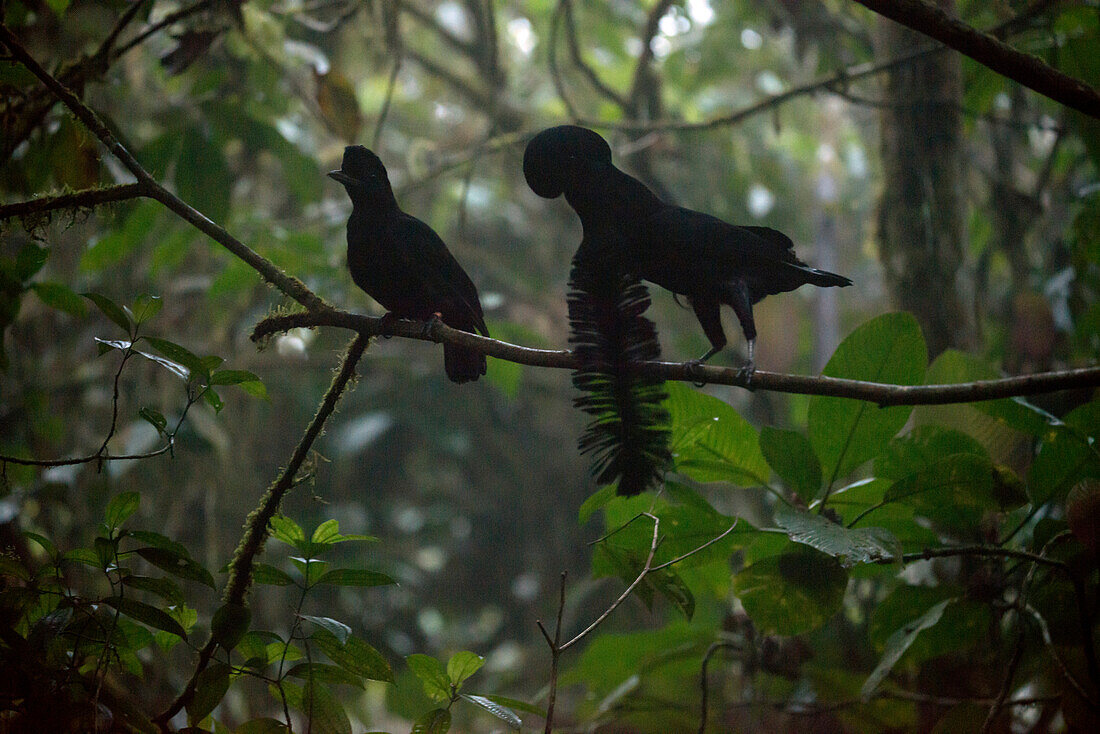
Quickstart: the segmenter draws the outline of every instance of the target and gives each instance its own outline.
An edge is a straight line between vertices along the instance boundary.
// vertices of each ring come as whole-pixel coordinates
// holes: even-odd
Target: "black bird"
[[[476,287],[431,226],[401,211],[394,196],[385,167],[373,152],[362,146],[348,146],[345,150],[341,169],[326,174],[344,186],[354,206],[347,227],[349,269],[355,283],[396,317],[426,321],[438,316],[444,324],[465,331],[489,336]],[[475,380],[486,372],[486,357],[478,351],[444,343],[445,372],[452,381],[459,383]]]
[[[582,127],[567,125],[544,129],[529,142],[524,157],[524,174],[533,191],[548,199],[563,194],[582,221],[583,228],[615,226],[618,236],[583,242],[577,256],[597,260],[687,297],[712,347],[694,362],[702,364],[728,343],[720,319],[720,304],[732,306],[748,342],[748,360],[743,369],[750,376],[754,368],[754,347],[757,334],[751,306],[769,295],[793,290],[807,283],[823,287],[852,285],[847,277],[809,267],[794,254],[792,241],[781,232],[765,227],[732,225],[716,217],[663,202],[640,181],[613,166],[610,146],[599,134]]]

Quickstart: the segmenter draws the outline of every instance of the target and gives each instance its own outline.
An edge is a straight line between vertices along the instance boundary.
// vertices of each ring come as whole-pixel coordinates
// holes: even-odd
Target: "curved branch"
[[[939,385],[897,385],[823,376],[807,376],[757,371],[748,379],[736,368],[668,362],[642,362],[635,365],[639,374],[677,381],[730,385],[757,390],[850,398],[876,403],[880,406],[901,405],[926,405],[966,403],[1100,386],[1100,365],[998,379]],[[530,348],[454,329],[441,323],[383,319],[334,310],[306,312],[270,317],[257,324],[251,337],[254,341],[295,328],[333,326],[357,331],[366,336],[386,335],[463,346],[502,360],[524,365],[574,370],[578,364],[572,351]]]
[[[147,196],[156,200],[220,244],[259,273],[263,279],[306,307],[315,310],[327,310],[332,308],[299,280],[286,274],[272,263],[238,240],[227,231],[158,183],[153,177],[117,139],[93,111],[71,91],[41,66],[23,46],[13,32],[0,22],[0,41],[8,48],[11,55],[30,71],[56,96],[67,106],[70,110],[136,178],[139,183],[147,188]]]
[[[37,215],[61,209],[73,209],[90,208],[109,203],[150,196],[151,189],[144,183],[133,183],[86,189],[55,196],[45,196],[25,201],[0,205],[0,221],[12,218]]]
[[[584,61],[578,41],[571,0],[561,0],[558,11],[563,17],[565,33],[572,62],[583,74],[598,94],[613,102],[619,107],[625,109],[627,105],[627,99],[605,83],[591,66]],[[554,18],[556,23],[557,12]]]
[[[876,13],[932,38],[1002,75],[1019,83],[1059,103],[1100,120],[1100,93],[1084,82],[1059,71],[1035,56],[1017,50],[990,34],[977,30],[926,0],[855,0]]]

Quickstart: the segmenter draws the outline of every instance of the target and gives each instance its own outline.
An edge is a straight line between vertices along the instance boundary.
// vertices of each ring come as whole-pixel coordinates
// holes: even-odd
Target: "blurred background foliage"
[[[566,203],[534,197],[520,175],[523,144],[534,131],[572,120],[598,128],[612,142],[617,162],[670,200],[739,223],[773,226],[792,236],[803,259],[856,281],[842,293],[801,290],[759,304],[757,365],[769,371],[817,373],[847,333],[876,314],[908,308],[916,321],[878,323],[903,334],[912,356],[897,359],[898,380],[944,382],[1094,364],[1100,351],[1100,125],[952,53],[900,64],[890,75],[857,73],[924,45],[850,2],[610,2],[202,0],[6,0],[3,18],[36,58],[79,94],[159,181],[331,303],[358,312],[381,314],[345,271],[346,194],[325,178],[349,143],[367,144],[383,158],[403,209],[433,224],[478,286],[493,336],[533,347],[566,345],[565,277],[581,231]],[[1014,541],[1037,550],[1065,524],[1062,507],[1071,482],[1096,471],[1087,457],[1056,484],[1032,463],[1040,446],[1060,445],[1030,423],[966,406],[908,409],[878,422],[862,455],[832,456],[828,434],[845,416],[807,398],[710,386],[704,392],[723,401],[725,467],[685,464],[659,503],[693,531],[663,551],[683,552],[721,533],[735,514],[744,525],[656,590],[654,610],[629,600],[583,653],[564,661],[564,720],[606,725],[601,731],[680,731],[697,719],[699,661],[714,639],[756,640],[753,661],[714,657],[723,682],[711,712],[732,729],[780,725],[799,731],[810,719],[737,702],[854,700],[894,629],[947,598],[955,626],[905,653],[907,681],[938,695],[995,696],[1015,637],[998,633],[988,567],[974,558],[922,569],[926,577],[904,584],[879,565],[849,567],[818,551],[806,566],[838,581],[800,601],[822,617],[783,625],[751,600],[779,574],[791,540],[751,529],[776,526],[773,494],[802,507],[839,480],[875,477],[871,490],[838,494],[834,507],[848,521],[883,500],[884,481],[906,478],[928,462],[971,452],[1028,485],[1027,494],[968,513],[939,518],[934,507],[959,502],[955,495],[895,510],[893,532],[907,552],[952,536],[970,543],[1006,540],[1003,528],[1027,526]],[[136,200],[3,221],[3,370],[0,380],[0,453],[49,459],[95,454],[120,409],[111,454],[151,451],[162,441],[142,407],[176,421],[190,398],[178,377],[152,360],[135,360],[120,372],[116,350],[99,357],[96,339],[119,339],[118,329],[78,293],[95,292],[123,305],[151,293],[164,305],[141,329],[261,378],[267,400],[223,389],[221,410],[198,401],[179,429],[171,456],[40,468],[4,462],[2,517],[23,557],[42,560],[12,529],[35,529],[63,550],[89,545],[111,498],[128,491],[142,496],[134,522],[174,539],[213,572],[231,557],[245,514],[290,455],[328,384],[346,335],[333,329],[289,333],[258,350],[247,337],[256,322],[286,301],[247,267],[153,200]],[[565,619],[592,619],[623,587],[600,576],[635,576],[652,527],[634,527],[593,553],[589,543],[649,507],[653,497],[580,508],[595,488],[573,446],[582,426],[567,373],[491,361],[488,378],[459,388],[445,381],[438,346],[394,338],[373,343],[284,513],[308,530],[333,517],[345,532],[375,535],[382,543],[341,545],[335,552],[348,563],[382,570],[400,583],[366,591],[342,586],[316,592],[313,613],[342,619],[388,658],[473,650],[486,657],[479,689],[538,701],[548,679],[548,654],[533,622],[556,615],[559,573],[570,572]],[[3,203],[128,181],[126,171],[18,63],[0,62]],[[1009,42],[1094,85],[1100,81],[1100,23],[1093,3],[959,2],[953,9],[976,28],[1002,28]],[[896,699],[816,715],[820,731],[930,730],[945,712],[966,720],[966,710]],[[349,711],[373,729],[416,718],[430,707],[405,665],[394,665],[398,682],[345,696]],[[707,347],[692,315],[655,288],[653,309],[666,359],[685,360]],[[172,665],[145,667],[137,701],[159,712],[191,673],[180,650]],[[251,596],[253,626],[287,632],[294,594],[268,586]],[[281,712],[270,701],[232,692],[217,714],[223,725]],[[1039,708],[1031,731],[1072,730],[1088,708]],[[1053,416],[1063,416],[1091,397],[1080,390],[1034,400]],[[1034,695],[1058,675],[1028,647]],[[454,713],[463,731],[492,726],[472,710]],[[208,626],[216,593],[187,599]],[[916,108],[921,83],[938,95],[934,105]],[[1082,435],[1096,435],[1095,410],[1080,417]],[[975,659],[966,641],[996,639]],[[740,365],[737,345],[715,361]],[[906,442],[886,444],[906,424]]]

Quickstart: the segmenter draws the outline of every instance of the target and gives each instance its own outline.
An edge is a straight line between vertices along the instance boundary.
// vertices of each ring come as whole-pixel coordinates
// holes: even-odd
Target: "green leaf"
[[[448,661],[446,668],[447,677],[452,685],[457,687],[480,669],[484,663],[484,658],[470,651],[461,651],[454,654]]]
[[[410,734],[445,734],[449,731],[451,723],[451,715],[448,709],[438,708],[430,711],[419,718],[414,724]]]
[[[1042,444],[1028,471],[1028,488],[1034,505],[1041,505],[1053,499],[1064,499],[1070,488],[1080,479],[1088,477],[1100,477],[1100,455],[1097,448],[1100,444],[1096,439],[1100,436],[1100,401],[1095,400],[1075,409],[1066,415],[1064,427],[1050,428],[1041,436]]]
[[[49,248],[39,246],[33,242],[27,242],[20,249],[16,256],[11,274],[18,282],[26,282],[43,268],[49,257],[50,252]]]
[[[947,456],[958,454],[970,454],[988,459],[989,454],[979,441],[966,433],[936,425],[919,425],[909,432],[894,439],[874,461],[875,475],[879,477],[896,480],[926,468],[933,463]]]
[[[861,690],[861,695],[864,700],[869,699],[897,662],[922,631],[936,624],[939,620],[944,610],[952,600],[945,599],[932,607],[912,623],[901,628],[894,632],[888,641],[883,655],[876,667],[868,677]]]
[[[225,603],[216,610],[211,621],[211,637],[226,650],[233,650],[248,630],[251,620],[251,611],[247,605],[231,603]]]
[[[115,557],[117,552],[118,546],[117,540],[113,540],[105,537],[96,537],[93,541],[93,548],[99,561],[100,568],[105,570],[110,568],[115,565]]]
[[[130,316],[135,324],[141,324],[150,320],[156,316],[161,310],[163,303],[160,297],[147,294],[141,294],[134,302],[128,310]]]
[[[253,579],[255,583],[265,585],[286,586],[294,584],[294,580],[284,571],[268,564],[256,563],[253,567]]]
[[[202,359],[184,347],[171,341],[157,337],[144,337],[145,341],[151,345],[155,350],[168,359],[185,367],[189,371],[192,378],[201,380],[205,384],[209,379],[208,371],[203,363]]]
[[[450,680],[440,661],[433,657],[423,654],[413,654],[406,657],[407,665],[422,683],[425,693],[434,701],[449,701],[451,697],[451,687]]]
[[[461,698],[474,704],[482,708],[503,721],[513,729],[519,730],[522,725],[522,720],[510,709],[484,696],[467,694],[459,694]]]
[[[23,536],[33,541],[43,548],[50,558],[56,558],[58,554],[58,550],[55,544],[46,536],[30,531],[23,531]]]
[[[139,530],[132,530],[127,533],[129,537],[142,542],[150,546],[170,551],[178,555],[189,557],[189,553],[184,545],[161,534],[153,531]]]
[[[329,563],[315,558],[305,558],[292,556],[288,559],[294,567],[301,573],[307,586],[314,586],[325,573]]]
[[[167,214],[159,202],[143,200],[128,208],[129,213],[120,225],[116,224],[104,235],[84,250],[80,259],[80,267],[86,271],[100,271],[119,266],[128,257],[157,229],[158,221]]]
[[[760,430],[759,441],[761,452],[775,473],[786,482],[788,486],[808,501],[816,496],[821,489],[822,477],[820,463],[808,439],[799,432],[765,426]]]
[[[323,617],[308,615],[301,615],[302,619],[311,623],[333,635],[341,645],[346,644],[352,633],[351,627],[339,621],[329,617]]]
[[[184,595],[179,585],[169,578],[158,578],[135,575],[128,575],[123,578],[122,583],[130,588],[154,594],[171,604],[179,604],[184,602]]]
[[[671,446],[678,471],[700,482],[726,481],[740,486],[766,485],[770,470],[760,450],[757,431],[730,406],[722,401],[678,383],[667,383],[669,397],[666,403],[672,422]]]
[[[34,283],[31,287],[42,302],[50,307],[78,318],[84,318],[87,314],[87,306],[80,296],[63,284],[51,282]]]
[[[189,369],[182,365],[169,359],[140,350],[135,350],[135,353],[163,367],[173,374],[186,382],[190,379],[191,373]],[[113,346],[113,343],[107,343]],[[96,341],[103,341],[98,339]]]
[[[307,547],[304,532],[300,526],[293,520],[283,515],[275,515],[271,520],[269,524],[271,535],[274,539],[292,546],[304,553]]]
[[[199,582],[211,588],[216,588],[211,573],[188,556],[166,548],[146,547],[137,550],[138,555],[155,566],[177,577]]]
[[[818,514],[788,507],[783,505],[775,512],[775,522],[793,541],[807,545],[836,558],[844,568],[848,568],[857,564],[900,559],[902,546],[888,530],[877,527],[849,529]]]
[[[179,622],[165,612],[148,604],[124,597],[105,597],[104,603],[116,609],[121,613],[135,620],[177,636],[186,640],[186,632]]]
[[[224,403],[217,392],[212,388],[207,388],[202,393],[203,399],[213,408],[216,413],[220,412],[224,406]]]
[[[322,545],[329,545],[338,542],[341,537],[339,531],[339,524],[337,520],[333,519],[329,519],[318,526],[311,535],[311,543]]]
[[[334,569],[326,572],[314,583],[318,585],[332,585],[366,587],[385,585],[393,585],[397,583],[393,578],[383,573],[358,569]]]
[[[543,708],[519,699],[496,695],[486,695],[479,698],[485,698],[495,703],[510,709],[522,711],[535,714],[543,718],[546,718],[546,710]]]
[[[796,544],[784,553],[760,559],[734,576],[732,588],[752,620],[764,634],[796,635],[821,627],[840,609],[847,584],[848,574],[835,559],[804,545]]]
[[[350,721],[343,707],[327,687],[312,680],[304,686],[301,709],[309,718],[308,730],[313,734],[352,734],[352,729]]]
[[[900,502],[913,508],[918,513],[938,523],[942,527],[963,531],[974,528],[986,512],[1010,510],[1025,504],[1028,498],[1020,492],[1011,491],[1011,482],[1005,482],[1007,470],[995,468],[987,457],[971,454],[957,454],[942,459],[897,481],[885,494],[885,502]]]
[[[80,294],[89,300],[110,320],[121,328],[127,335],[133,335],[133,325],[124,311],[115,303],[107,297],[97,293],[87,292]]]
[[[245,370],[219,370],[211,374],[211,385],[234,385],[238,386],[251,396],[267,400],[268,396],[266,387],[259,377],[253,373]]]
[[[105,522],[112,530],[119,527],[136,512],[140,505],[140,493],[133,491],[118,494],[110,500],[105,512]]]
[[[867,402],[843,398],[815,395],[810,398],[808,422],[809,439],[820,461],[825,482],[828,486],[880,452],[907,421],[912,411],[912,406],[879,407]],[[919,385],[924,377],[927,361],[927,350],[917,320],[909,313],[893,313],[876,317],[856,329],[839,346],[822,372],[827,376],[903,385]]]
[[[242,724],[233,730],[233,734],[285,734],[289,731],[284,723],[273,718],[265,717],[263,718],[253,719]]]
[[[153,408],[143,407],[139,411],[139,416],[151,425],[161,434],[166,433],[167,425],[167,420],[163,414]]]
[[[214,662],[197,677],[194,696],[186,708],[190,725],[196,726],[211,713],[224,697],[228,690],[231,680],[232,669],[224,663]]]
[[[362,689],[364,685],[362,677],[353,674],[337,666],[320,663],[301,663],[294,666],[287,671],[287,675],[309,681],[313,681],[331,684],[337,684],[350,685]]]
[[[65,552],[62,556],[62,560],[77,562],[100,570],[103,566],[99,556],[92,549],[86,548],[77,548]]]
[[[353,674],[369,679],[392,683],[394,679],[392,668],[382,655],[373,647],[359,638],[350,637],[343,645],[330,630],[322,628],[315,631],[311,638],[334,663]]]

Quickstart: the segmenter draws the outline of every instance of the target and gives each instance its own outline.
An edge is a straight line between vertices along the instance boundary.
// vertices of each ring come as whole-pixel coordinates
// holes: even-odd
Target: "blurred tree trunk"
[[[961,91],[961,57],[954,53],[945,53],[895,69],[886,76],[881,136],[885,184],[880,204],[879,225],[880,249],[888,284],[898,305],[914,314],[922,325],[931,358],[949,347],[967,347],[973,339],[972,312],[958,284],[966,280],[958,276],[964,265],[960,111]],[[878,51],[883,58],[899,55],[928,42],[925,37],[881,17],[876,31]],[[955,0],[937,0],[937,4],[953,14]]]

